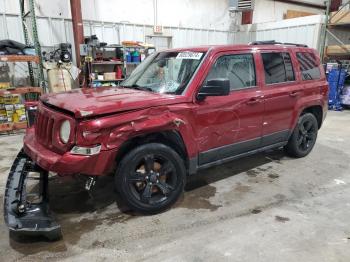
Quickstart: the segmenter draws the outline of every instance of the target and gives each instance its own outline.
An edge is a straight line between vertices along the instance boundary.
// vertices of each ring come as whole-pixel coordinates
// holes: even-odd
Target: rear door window
[[[295,79],[294,71],[289,53],[283,52],[277,53],[279,52],[272,52],[270,53],[262,53],[262,56],[265,74],[265,83],[268,84],[282,83],[283,82],[294,81]]]
[[[319,79],[321,78],[321,74],[315,54],[306,52],[297,52],[296,54],[298,62],[299,62],[300,69],[302,76],[302,80],[310,80]]]

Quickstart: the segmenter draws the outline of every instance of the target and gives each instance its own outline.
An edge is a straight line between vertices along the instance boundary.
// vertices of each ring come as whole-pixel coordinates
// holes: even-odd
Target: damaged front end
[[[22,149],[17,156],[11,168],[7,181],[4,199],[4,219],[11,232],[27,235],[43,236],[51,240],[57,239],[61,237],[61,227],[53,218],[48,205],[48,172],[36,165]],[[34,187],[29,189],[29,184],[33,181],[37,182]]]

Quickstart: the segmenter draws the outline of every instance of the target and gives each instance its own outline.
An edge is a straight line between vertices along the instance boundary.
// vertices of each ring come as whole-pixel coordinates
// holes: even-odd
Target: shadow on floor
[[[67,250],[66,244],[75,245],[83,234],[92,231],[99,225],[106,224],[110,226],[116,223],[125,223],[129,220],[138,218],[137,214],[132,213],[122,202],[118,194],[114,189],[114,181],[113,177],[103,177],[98,180],[94,188],[90,193],[85,190],[83,181],[62,179],[53,177],[49,182],[50,202],[51,210],[55,213],[58,223],[62,226],[63,238],[55,242],[51,242],[42,237],[36,238],[10,234],[10,243],[11,247],[21,253],[26,255],[33,254],[43,251],[56,252],[62,252]],[[196,175],[189,177],[185,189],[185,194],[173,208],[206,209],[214,211],[219,207],[211,204],[208,199],[216,194],[216,188],[210,184],[244,172],[252,175],[256,175],[266,170],[260,166],[273,162],[278,162],[285,156],[283,150],[277,150],[251,156],[237,160],[215,167],[201,171]],[[109,212],[115,208],[115,212]],[[196,201],[198,197],[201,201]],[[106,210],[108,206],[108,213]]]

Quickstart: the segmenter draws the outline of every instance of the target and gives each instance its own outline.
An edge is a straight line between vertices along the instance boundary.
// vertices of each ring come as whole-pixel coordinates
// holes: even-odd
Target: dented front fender
[[[185,144],[188,156],[195,156],[197,152],[197,144],[193,135],[194,133],[192,129],[191,120],[193,118],[192,107],[190,104],[177,104],[179,105],[165,106],[145,109],[134,111],[126,112],[93,120],[81,122],[78,126],[77,143],[82,145],[87,144],[101,144],[103,150],[107,150],[118,149],[122,144],[130,139],[140,136],[158,132],[169,131],[177,131],[181,136]]]

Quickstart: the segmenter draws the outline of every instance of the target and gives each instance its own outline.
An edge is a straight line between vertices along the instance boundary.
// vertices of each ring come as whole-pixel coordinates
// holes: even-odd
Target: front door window
[[[230,80],[230,89],[231,91],[244,89],[256,86],[256,81],[254,61],[252,54],[236,54],[234,55],[226,55],[219,58],[217,60],[213,66],[206,79],[206,81],[213,79],[223,78]]]

